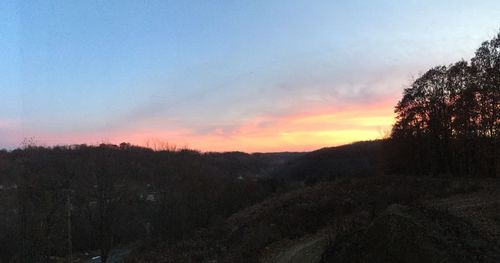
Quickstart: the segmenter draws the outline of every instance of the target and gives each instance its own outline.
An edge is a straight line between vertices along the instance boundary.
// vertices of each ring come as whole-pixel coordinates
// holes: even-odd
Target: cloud
[[[312,109],[281,114],[259,115],[236,124],[224,126],[216,126],[200,125],[194,128],[180,127],[162,128],[164,127],[151,128],[146,126],[137,126],[124,130],[108,130],[89,132],[58,132],[48,131],[42,132],[35,129],[23,129],[21,133],[27,137],[35,137],[37,141],[44,145],[78,144],[82,143],[97,144],[104,142],[114,143],[129,142],[138,145],[146,146],[148,141],[161,141],[182,147],[186,145],[193,148],[205,151],[224,151],[241,150],[250,152],[263,151],[297,151],[312,150],[323,147],[348,143],[354,141],[382,138],[381,130],[389,128],[393,121],[392,100],[385,101],[357,104],[352,104],[342,107],[319,107]],[[16,128],[12,128],[6,135],[12,138],[9,142],[1,142],[17,148],[23,137],[15,136]]]
[[[206,86],[187,91],[175,97],[167,95],[171,89],[159,89],[158,93],[140,106],[133,108],[109,121],[105,126],[122,128],[130,123],[139,125],[155,123],[155,125],[167,127],[180,126],[203,130],[213,126],[222,127],[238,125],[241,121],[250,119],[260,115],[285,115],[306,109],[329,106],[341,107],[354,103],[368,103],[389,97],[396,99],[400,96],[403,86],[408,83],[410,74],[420,69],[420,65],[404,65],[376,68],[351,68],[341,69],[334,65],[327,67],[323,65],[309,68],[294,66],[287,67],[283,66],[256,74],[244,74],[236,80],[214,84],[207,80]]]
[[[22,127],[13,127],[8,134],[3,132],[3,137],[8,137],[10,141],[0,141],[9,147],[16,147],[23,137],[36,137],[38,141],[48,145],[84,143],[96,144],[104,141],[113,143],[128,142],[144,146],[148,139],[155,139],[208,151],[239,150],[254,151],[310,150],[330,145],[335,145],[361,140],[380,138],[383,131],[389,128],[393,120],[393,108],[405,84],[409,83],[409,74],[421,68],[418,64],[413,64],[396,66],[355,68],[351,67],[339,68],[346,64],[324,63],[306,63],[308,67],[295,65],[287,67],[284,61],[283,65],[274,67],[274,71],[243,74],[233,80],[213,85],[207,79],[207,86],[173,95],[169,95],[172,89],[161,90],[147,101],[140,105],[124,112],[119,112],[112,117],[107,116],[97,121],[78,119],[52,123],[49,118],[47,122],[26,120]]]

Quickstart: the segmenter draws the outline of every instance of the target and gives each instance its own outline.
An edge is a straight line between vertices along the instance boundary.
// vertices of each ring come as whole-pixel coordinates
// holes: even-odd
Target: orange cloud
[[[194,148],[206,151],[225,151],[238,150],[250,152],[261,151],[304,151],[317,149],[322,147],[339,145],[361,140],[377,139],[384,136],[384,132],[389,130],[394,121],[393,108],[394,103],[389,101],[379,103],[353,106],[340,109],[322,109],[283,116],[259,116],[244,122],[234,129],[226,130],[217,128],[206,134],[199,134],[186,132],[173,135],[169,138],[158,133],[154,136],[176,143],[186,144]]]

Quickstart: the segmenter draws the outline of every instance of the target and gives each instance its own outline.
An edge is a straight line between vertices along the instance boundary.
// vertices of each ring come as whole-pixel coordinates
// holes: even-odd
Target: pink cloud
[[[261,115],[244,121],[240,124],[229,127],[215,127],[202,133],[194,129],[182,128],[130,128],[126,130],[107,130],[87,132],[42,132],[34,130],[22,129],[11,122],[1,122],[3,128],[8,126],[10,130],[5,134],[10,140],[3,143],[13,147],[17,147],[24,137],[35,137],[36,141],[44,145],[88,144],[113,143],[129,142],[136,145],[146,146],[150,143],[166,142],[179,147],[186,146],[204,151],[228,151],[239,150],[251,152],[262,151],[304,151],[362,140],[377,139],[383,136],[382,131],[389,129],[393,121],[393,109],[394,101],[389,99],[377,103],[352,105],[340,107],[325,107],[284,115]],[[141,127],[148,126],[142,123]]]

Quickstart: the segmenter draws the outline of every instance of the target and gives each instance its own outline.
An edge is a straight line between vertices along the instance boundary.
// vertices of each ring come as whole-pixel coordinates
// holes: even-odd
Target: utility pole
[[[67,220],[67,263],[71,263],[73,262],[72,255],[72,244],[71,225],[71,205],[70,192],[71,192],[68,188],[66,198],[66,206],[67,214],[66,212]]]

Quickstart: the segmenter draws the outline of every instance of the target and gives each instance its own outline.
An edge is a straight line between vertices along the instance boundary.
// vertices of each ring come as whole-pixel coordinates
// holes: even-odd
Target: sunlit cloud
[[[91,144],[128,142],[142,146],[152,146],[150,142],[164,142],[181,147],[185,146],[204,151],[237,151],[257,152],[280,151],[307,151],[329,146],[334,146],[362,140],[378,139],[384,137],[394,121],[393,107],[408,76],[406,72],[411,72],[416,66],[410,66],[397,69],[390,68],[377,70],[365,73],[357,72],[348,72],[337,78],[310,78],[306,81],[306,76],[301,77],[300,73],[279,85],[267,83],[268,88],[259,93],[259,88],[249,89],[254,93],[242,93],[249,98],[242,98],[240,93],[220,98],[218,94],[212,94],[214,102],[203,97],[173,104],[162,104],[161,100],[157,100],[107,121],[104,119],[93,124],[89,118],[84,125],[80,119],[70,126],[67,119],[62,122],[50,119],[37,119],[12,129],[8,136],[10,140],[0,142],[8,147],[17,147],[24,138],[36,137],[36,141],[44,145]]]
[[[117,130],[89,132],[63,132],[63,133],[31,131],[35,135],[37,141],[47,145],[76,144],[85,143],[92,144],[129,142],[136,145],[152,147],[160,142],[181,147],[187,147],[204,151],[233,151],[237,150],[250,152],[273,151],[306,151],[328,146],[339,145],[361,140],[378,139],[384,137],[384,133],[393,123],[392,100],[379,103],[353,105],[341,109],[325,108],[314,111],[285,115],[263,115],[252,118],[237,125],[225,127],[212,127],[200,132],[200,130],[177,127],[168,129],[164,128],[143,128],[139,127],[123,131]],[[27,135],[31,132],[25,129],[22,134]],[[22,140],[18,136],[16,140]]]
[[[40,136],[40,140],[52,144],[64,143],[66,144],[88,142],[93,144],[104,142],[112,143],[129,142],[138,145],[147,146],[151,142],[167,142],[171,145],[175,145],[179,147],[188,147],[204,151],[231,151],[238,150],[250,152],[265,151],[303,151],[349,143],[354,141],[376,139],[382,138],[385,132],[392,124],[393,120],[392,105],[386,102],[363,105],[354,105],[352,107],[328,112],[327,108],[317,112],[303,113],[295,115],[275,116],[259,116],[231,128],[215,128],[202,132],[183,128],[171,129],[136,129],[128,131],[120,131],[102,132],[90,134],[59,134],[55,135],[47,134]]]

